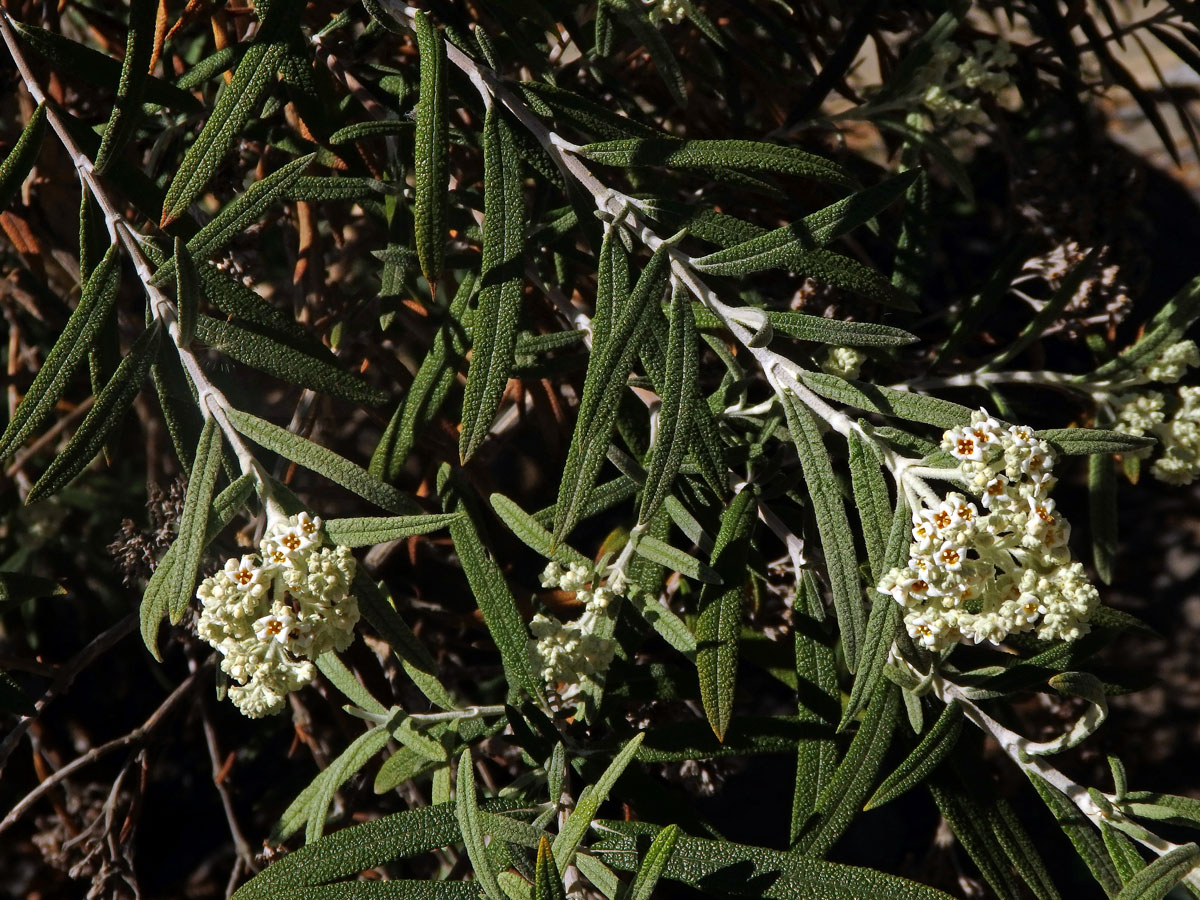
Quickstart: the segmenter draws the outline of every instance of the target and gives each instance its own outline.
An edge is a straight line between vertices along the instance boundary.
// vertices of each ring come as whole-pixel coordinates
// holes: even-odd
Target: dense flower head
[[[837,376],[854,379],[858,378],[863,364],[867,359],[866,354],[856,348],[844,346],[831,346],[820,364],[822,371]]]
[[[960,641],[999,643],[1012,633],[1035,632],[1039,638],[1074,640],[1089,630],[1086,621],[1100,599],[1078,563],[1071,561],[1068,546],[1070,528],[1051,498],[1055,457],[1052,447],[1024,426],[1004,427],[982,410],[973,415],[970,425],[946,431],[941,446],[959,461],[960,472],[974,497],[950,492],[936,507],[924,505],[913,513],[909,564],[886,572],[876,589],[905,607],[904,623],[911,637],[926,649],[940,650]]]
[[[234,681],[228,695],[245,715],[256,718],[281,711],[287,694],[312,682],[316,671],[313,660],[329,650],[343,650],[350,644],[359,615],[357,600],[350,592],[357,565],[349,548],[329,545],[320,518],[303,513],[271,523],[260,545],[260,553],[227,560],[222,570],[204,579],[196,593],[202,605],[197,633],[222,654],[221,669]]]
[[[546,683],[557,688],[564,699],[576,692],[581,684],[607,669],[614,655],[615,643],[609,638],[596,633],[601,622],[610,619],[613,613],[612,605],[616,595],[614,591],[601,585],[602,573],[593,567],[582,563],[573,563],[566,568],[555,562],[550,562],[542,573],[542,586],[575,593],[584,606],[584,612],[578,619],[564,623],[554,616],[538,613],[529,624],[534,639],[530,641],[530,651]]]
[[[1162,443],[1162,455],[1153,465],[1152,472],[1158,478],[1169,483],[1179,485],[1191,483],[1200,473],[1200,387],[1184,386],[1179,388],[1178,395],[1179,405],[1171,419],[1156,427],[1155,432]]]
[[[1145,367],[1144,374],[1147,380],[1170,384],[1178,382],[1190,367],[1200,366],[1200,349],[1193,340],[1187,340],[1170,344]]]

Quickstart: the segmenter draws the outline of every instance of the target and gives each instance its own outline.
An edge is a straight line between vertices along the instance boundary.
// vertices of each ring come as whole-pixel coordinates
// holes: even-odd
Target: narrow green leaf
[[[416,245],[422,271],[434,295],[443,267],[448,198],[448,158],[449,140],[447,110],[446,49],[442,39],[424,11],[418,11],[413,18],[419,51],[420,85],[416,113],[414,184],[415,194],[413,210]]]
[[[512,368],[517,338],[523,279],[522,263],[524,211],[519,160],[514,148],[512,136],[497,104],[491,104],[486,113],[482,138],[484,157],[484,199],[483,256],[478,303],[472,326],[472,353],[463,400],[463,425],[460,437],[460,459],[465,462],[478,449],[491,427]]]
[[[176,236],[174,251],[175,276],[179,333],[178,346],[187,347],[194,338],[196,322],[203,291],[195,262],[183,240]]]
[[[504,896],[496,881],[496,877],[486,851],[485,836],[480,822],[471,752],[469,748],[463,750],[459,761],[455,807],[457,820],[475,876],[488,900],[504,900]]]
[[[789,840],[793,845],[816,811],[816,803],[836,769],[838,748],[834,738],[834,729],[840,717],[840,688],[833,639],[820,624],[824,614],[816,580],[810,569],[800,572],[794,616],[794,630],[797,683],[798,719],[815,733],[797,741],[796,753],[797,757]]]
[[[357,403],[375,405],[387,399],[386,393],[343,370],[336,365],[282,343],[272,337],[236,324],[204,315],[197,315],[194,334],[204,344],[220,350],[239,362],[274,376],[292,385],[298,385]]]
[[[698,365],[698,348],[689,295],[685,290],[674,290],[672,300],[671,322],[667,348],[665,382],[658,414],[657,429],[647,469],[647,478],[638,515],[639,524],[648,523],[669,494],[689,441]]]
[[[1089,517],[1093,563],[1100,578],[1106,584],[1112,584],[1118,547],[1118,530],[1117,484],[1115,460],[1107,454],[1089,455],[1088,479]]]
[[[166,616],[172,588],[175,580],[174,570],[180,552],[173,544],[160,560],[145,590],[140,608],[141,633],[146,647],[158,662],[163,661],[157,647],[157,638],[162,619]],[[247,474],[240,477],[221,492],[214,501],[208,513],[204,540],[206,546],[212,542],[242,508],[253,492],[256,483],[253,475]]]
[[[887,776],[864,806],[865,810],[877,808],[900,796],[924,780],[947,756],[953,749],[962,730],[963,719],[961,709],[955,700],[946,706],[936,722],[925,734],[917,746],[893,772]]]
[[[1117,896],[1117,900],[1161,900],[1174,886],[1178,884],[1200,865],[1200,847],[1195,843],[1189,843],[1175,848],[1152,862],[1130,879]]]
[[[535,868],[536,877],[533,894],[534,900],[566,900],[566,893],[552,853],[550,843],[546,836],[542,836],[538,844]]]
[[[374,137],[392,137],[405,135],[414,130],[414,122],[403,119],[387,119],[381,120],[362,122],[346,126],[335,131],[331,134],[328,141],[331,146],[336,146]]]
[[[1134,453],[1155,445],[1156,441],[1151,437],[1139,437],[1115,431],[1092,428],[1061,428],[1036,431],[1036,436],[1048,441],[1061,453],[1067,455],[1088,455],[1122,453]]]
[[[988,884],[1000,900],[1020,900],[1021,894],[1020,884],[1012,869],[994,832],[989,826],[989,816],[987,811],[961,778],[945,777],[930,782],[928,786],[939,811]]]
[[[83,83],[100,87],[118,86],[122,73],[122,63],[113,57],[93,48],[69,39],[56,32],[21,23],[14,23],[21,36],[32,49],[50,62],[55,71],[78,77]],[[197,111],[201,105],[188,91],[157,77],[149,77],[144,88],[144,101],[182,111]]]
[[[554,543],[552,534],[510,498],[497,492],[492,494],[489,499],[492,508],[518,538],[536,552],[548,559],[554,560],[565,566],[575,563],[591,564],[589,559],[565,543]]]
[[[1122,888],[1122,879],[1114,867],[1100,835],[1091,821],[1073,802],[1039,776],[1027,771],[1026,773],[1049,810],[1078,853],[1108,897],[1114,897]]]
[[[271,205],[285,196],[289,188],[311,164],[316,156],[315,152],[289,162],[270,174],[252,184],[244,191],[223,205],[219,213],[188,241],[188,248],[194,258],[206,260],[224,251],[230,240],[257,222]]]
[[[431,348],[422,361],[412,384],[394,414],[371,459],[370,471],[389,481],[397,480],[419,432],[435,418],[456,380],[456,367],[467,351],[461,323],[477,281],[474,273],[468,273],[462,280],[446,315],[434,338]]]
[[[1134,816],[1168,822],[1172,824],[1193,828],[1200,827],[1200,800],[1184,796],[1146,791],[1125,792],[1120,804],[1122,811]]]
[[[624,25],[631,30],[649,54],[660,77],[675,101],[681,108],[687,105],[686,82],[672,48],[655,25],[648,20],[645,8],[632,0],[605,0],[605,4],[613,8]]]
[[[271,895],[271,900],[477,900],[479,894],[474,885],[465,881],[437,881],[421,879],[389,879],[385,881],[348,881],[325,885],[309,886],[302,888],[282,890]]]
[[[139,337],[104,388],[96,397],[93,405],[64,449],[53,461],[29,492],[25,502],[32,503],[50,496],[67,485],[85,469],[100,450],[106,439],[120,424],[146,376],[157,351],[160,330],[157,320]]]
[[[861,809],[875,782],[899,718],[899,688],[885,681],[870,700],[867,710],[844,757],[817,800],[818,818],[801,834],[793,849],[806,856],[823,856],[830,850]]]
[[[680,835],[679,827],[672,825],[665,828],[655,836],[630,886],[628,898],[632,900],[650,900],[656,885],[670,861],[671,857]]]
[[[860,521],[872,576],[877,578],[887,571],[884,564],[889,524],[892,517],[888,490],[882,474],[879,461],[873,452],[855,432],[848,437],[849,453],[849,466],[855,503]]]
[[[708,584],[722,584],[721,576],[710,567],[694,557],[656,538],[650,534],[642,534],[635,548],[635,552],[644,558],[678,572],[689,578]]]
[[[1200,277],[1191,281],[1154,315],[1139,339],[1116,358],[1098,367],[1087,379],[1092,383],[1107,379],[1118,380],[1140,377],[1141,369],[1171,344],[1177,342],[1200,315]]]
[[[317,658],[316,663],[319,670],[345,697],[362,709],[372,713],[385,714],[388,708],[375,699],[333,651],[328,651]]]
[[[338,788],[357,772],[386,745],[389,734],[384,727],[374,727],[356,738],[328,767],[319,779],[319,786],[309,800],[304,812],[306,821],[305,843],[310,844],[320,839],[324,831],[329,807]]]
[[[1100,825],[1102,839],[1114,867],[1118,873],[1122,882],[1126,884],[1142,870],[1146,865],[1138,846],[1129,836],[1106,821],[1101,820]]]
[[[724,583],[721,587],[705,584],[700,594],[696,627],[697,650],[696,657],[702,703],[709,723],[718,739],[723,739],[731,718],[735,692],[738,661],[738,645],[749,574],[746,564],[757,507],[753,491],[745,487],[723,512],[710,563]]]
[[[681,833],[662,874],[663,878],[691,885],[709,896],[733,895],[760,897],[766,900],[950,900],[949,895],[919,883],[869,869],[828,862],[795,853],[739,844],[728,841],[696,838]],[[632,872],[639,868],[639,843],[661,832],[661,827],[647,823],[605,820],[598,822],[603,837],[589,849],[613,869]]]
[[[205,126],[187,151],[167,190],[161,223],[163,227],[185,215],[189,205],[198,198],[249,121],[256,113],[268,88],[283,61],[286,47],[282,42],[254,42],[245,52],[234,73],[232,81],[223,88]]]
[[[917,336],[898,328],[870,322],[850,322],[790,311],[763,310],[774,332],[803,340],[835,345],[862,347],[896,347],[908,345],[918,341]],[[692,307],[698,328],[710,330],[721,328],[721,322],[715,314],[698,303],[693,303]]]
[[[37,375],[18,407],[0,439],[0,458],[10,456],[29,436],[46,422],[65,390],[71,376],[89,349],[93,346],[115,302],[120,280],[119,252],[117,246],[111,246],[84,284],[79,302],[71,314],[61,334],[45,358]]]
[[[45,103],[37,107],[22,131],[20,136],[0,166],[0,209],[5,208],[19,189],[35,163],[45,134],[46,116]]]
[[[669,262],[666,245],[655,251],[639,278],[630,296],[621,307],[614,320],[611,333],[598,345],[594,343],[587,370],[578,415],[560,485],[552,531],[556,541],[563,540],[580,520],[582,511],[605,459],[629,373],[643,333],[640,327],[649,304],[656,303],[664,290]]]
[[[222,437],[214,416],[207,416],[203,427],[187,487],[183,512],[179,522],[175,544],[178,548],[173,571],[175,586],[167,605],[171,623],[176,624],[180,621],[194,593],[196,578],[206,544],[208,517],[222,460]]]
[[[477,523],[477,513],[469,506],[453,476],[448,476],[448,465],[439,476],[439,490],[445,511],[462,513],[456,521],[450,524],[450,534],[464,572],[488,629],[499,650],[511,697],[523,691],[536,700],[542,700],[541,681],[532,666],[527,646],[529,635],[515,601],[497,564],[481,540]]]
[[[402,668],[427,699],[436,706],[445,710],[454,709],[455,705],[449,693],[437,676],[437,667],[432,657],[394,607],[390,597],[361,569],[356,574],[354,588],[363,616],[388,644],[400,659]]]
[[[638,733],[627,742],[595,783],[584,788],[579,797],[575,807],[562,825],[552,844],[553,857],[560,871],[570,865],[600,806],[605,800],[626,768],[633,760],[644,737],[644,733]]]
[[[425,534],[448,527],[455,520],[455,514],[432,514],[394,517],[366,517],[333,519],[324,521],[325,531],[334,543],[350,547],[363,547]]]
[[[130,5],[126,46],[114,105],[94,162],[98,174],[105,173],[133,134],[139,119],[143,98],[150,73],[149,69],[154,45],[156,17],[158,9],[157,0],[133,0]]]
[[[409,497],[333,451],[278,426],[236,409],[228,409],[227,414],[237,430],[256,443],[299,465],[323,476],[382,508],[406,515],[421,514],[421,508]]]
[[[409,810],[340,830],[281,858],[238,889],[233,896],[237,900],[269,900],[282,890],[295,889],[357,875],[366,869],[456,843],[460,839],[454,803]],[[491,800],[482,805],[490,812],[503,812],[517,807],[519,803],[512,800]]]
[[[790,433],[796,445],[809,495],[811,499],[832,588],[834,604],[848,666],[854,671],[862,645],[865,628],[865,617],[852,534],[829,454],[825,447],[816,423],[807,408],[791,394],[785,394],[783,399]]]
[[[580,155],[593,162],[616,167],[659,166],[683,170],[708,170],[714,167],[806,177],[849,188],[856,186],[853,178],[835,163],[792,147],[746,140],[682,140],[674,138],[639,139],[635,138],[588,144],[579,149]]]
[[[802,377],[806,385],[821,395],[861,410],[923,423],[946,429],[970,423],[971,410],[965,406],[920,393],[905,391],[817,372],[804,372]]]

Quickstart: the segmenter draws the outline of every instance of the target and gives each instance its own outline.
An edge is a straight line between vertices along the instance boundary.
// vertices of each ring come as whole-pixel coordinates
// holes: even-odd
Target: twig
[[[136,615],[130,614],[97,636],[68,662],[58,668],[54,681],[36,703],[34,715],[23,717],[0,744],[0,772],[2,772],[7,760],[24,734],[52,700],[66,691],[80,672],[123,638],[135,630],[138,620]]]
[[[142,725],[127,734],[96,747],[54,772],[18,802],[0,823],[0,834],[17,821],[44,795],[72,774],[114,751],[140,743],[154,731],[171,711],[188,695],[197,682],[199,676],[205,672],[215,658],[215,653],[209,657],[173,691]]]
[[[216,732],[212,722],[208,702],[201,702],[202,722],[211,763],[213,783],[220,797],[237,857],[242,866],[249,867],[253,865],[254,856],[250,846],[240,828],[228,789],[225,785],[222,775],[222,765]]]

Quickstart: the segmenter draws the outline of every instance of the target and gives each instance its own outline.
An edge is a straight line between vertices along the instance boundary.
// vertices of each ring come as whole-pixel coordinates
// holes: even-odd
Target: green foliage
[[[997,898],[1086,896],[1070,879],[1091,872],[1090,897],[1153,898],[1200,885],[1200,804],[1173,785],[1143,791],[1114,758],[1112,794],[1068,778],[1054,757],[1093,738],[1129,674],[1096,654],[1143,622],[1101,603],[1129,564],[1119,540],[1149,501],[1125,502],[1156,478],[1178,485],[1200,475],[1195,346],[1200,287],[1186,253],[1164,250],[1146,265],[1126,243],[1165,238],[1102,153],[1109,85],[1119,85],[1176,161],[1200,133],[1174,81],[1149,90],[1114,45],[1155,46],[1182,70],[1200,68],[1200,18],[1180,2],[1135,22],[1118,5],[1017,2],[1005,27],[990,5],[601,0],[597,3],[317,4],[272,0],[211,10],[134,0],[111,9],[70,0],[35,25],[0,13],[0,33],[23,87],[1,165],[10,405],[0,445],[16,500],[0,522],[0,630],[7,639],[69,593],[51,559],[88,573],[142,484],[179,483],[153,510],[150,538],[130,516],[113,548],[127,587],[107,591],[85,621],[141,607],[79,664],[140,625],[135,683],[159,689],[185,668],[195,683],[237,700],[282,666],[298,684],[282,687],[316,771],[263,721],[236,731],[208,703],[181,728],[201,723],[239,852],[237,900],[385,897],[418,900],[649,900],[673,880],[711,897],[937,900],[962,887],[928,866],[915,881],[892,875],[893,860],[922,858],[934,837],[914,828],[874,870],[826,860],[865,856],[847,842],[894,817],[949,825],[962,883],[978,874]],[[31,689],[42,662],[0,673],[0,712],[31,718],[0,743],[0,764],[61,688]],[[154,766],[165,756],[152,720],[119,748]],[[74,170],[80,182],[78,245],[53,196]],[[62,729],[38,729],[40,797],[76,770],[40,771]],[[134,780],[122,773],[105,809],[106,847],[117,855],[116,808]],[[247,618],[232,650],[214,609],[225,604]],[[366,640],[312,643],[336,615]],[[243,844],[301,842],[262,867]],[[1144,211],[1126,235],[1097,200]],[[1036,741],[1039,708],[1072,710]],[[225,786],[250,770],[270,773],[261,789]],[[1025,774],[1030,787],[996,786],[1000,768]],[[1083,185],[1045,174],[1058,161]],[[34,634],[31,656],[60,646]],[[726,795],[699,803],[684,788]]]

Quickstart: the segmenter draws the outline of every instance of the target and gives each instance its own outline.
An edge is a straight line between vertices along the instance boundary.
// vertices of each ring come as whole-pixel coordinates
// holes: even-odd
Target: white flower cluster
[[[1197,399],[1198,388],[1181,386],[1174,397],[1169,398],[1161,392],[1153,390],[1128,391],[1111,397],[1114,430],[1135,436],[1154,435],[1161,441],[1162,456],[1152,465],[1151,471],[1154,476],[1170,484],[1179,485],[1189,484],[1200,475],[1200,403]],[[1189,367],[1200,367],[1200,349],[1192,339],[1170,344],[1142,368],[1141,375],[1145,381],[1175,384],[1185,375]],[[1137,455],[1148,456],[1151,451],[1146,450]],[[1167,418],[1170,408],[1175,411]]]
[[[359,612],[356,598],[350,592],[357,564],[349,548],[328,545],[319,518],[303,513],[270,524],[260,546],[261,554],[226,560],[224,568],[203,581],[196,594],[202,604],[197,633],[222,654],[221,668],[234,682],[228,695],[247,717],[256,718],[281,711],[287,693],[311,683],[316,671],[312,660],[331,650],[343,650],[351,643]]]
[[[825,373],[851,379],[859,378],[862,364],[866,361],[866,354],[856,348],[843,346],[831,346],[820,364],[821,368]]]
[[[972,424],[945,432],[941,446],[957,458],[970,491],[979,497],[983,510],[961,493],[951,493],[935,508],[923,507],[914,514],[909,564],[886,573],[876,590],[890,595],[906,609],[904,620],[908,633],[925,648],[938,651],[957,641],[998,643],[1012,633],[1035,631],[1040,639],[1076,640],[1090,629],[1086,622],[1099,600],[1080,563],[1071,561],[1067,544],[1070,528],[1049,496],[1056,481],[1052,473],[1055,459],[1053,449],[1024,426],[1004,428],[983,410],[972,415]]]
[[[1200,387],[1184,386],[1179,388],[1178,395],[1180,405],[1170,420],[1158,426],[1155,431],[1162,443],[1162,456],[1152,465],[1152,472],[1157,478],[1170,484],[1181,485],[1192,483],[1200,473]]]
[[[952,121],[960,125],[985,124],[989,119],[975,100],[965,100],[954,92],[964,88],[976,95],[985,94],[997,96],[1013,82],[1005,70],[1015,64],[1016,58],[1007,42],[978,40],[973,44],[973,52],[964,54],[959,46],[948,42],[940,45],[935,51],[930,63],[922,70],[918,86],[924,88],[920,98],[924,107],[938,119]]]
[[[542,586],[575,593],[578,599],[585,604],[584,613],[577,619],[565,624],[554,616],[539,613],[533,617],[530,627],[534,639],[530,641],[530,649],[545,681],[551,686],[564,686],[559,692],[565,699],[585,680],[606,670],[613,657],[615,645],[611,639],[595,634],[599,622],[611,615],[610,607],[616,595],[609,588],[600,586],[601,577],[597,571],[583,563],[574,563],[565,569],[557,562],[550,562],[542,573]]]

